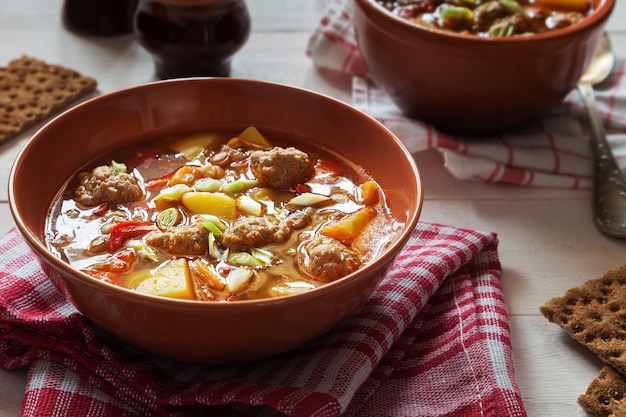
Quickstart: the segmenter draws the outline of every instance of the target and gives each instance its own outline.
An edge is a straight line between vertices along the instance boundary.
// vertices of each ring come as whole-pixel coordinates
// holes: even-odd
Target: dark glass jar
[[[63,4],[62,15],[62,20],[66,28],[71,31],[81,34],[96,36],[112,36],[128,34],[132,32],[132,23],[135,10],[137,6],[137,0],[65,0]]]
[[[137,40],[152,56],[154,60],[157,76],[162,79],[198,76],[229,76],[232,56],[244,45],[250,33],[250,19],[245,0],[140,0],[134,18],[134,32]]]

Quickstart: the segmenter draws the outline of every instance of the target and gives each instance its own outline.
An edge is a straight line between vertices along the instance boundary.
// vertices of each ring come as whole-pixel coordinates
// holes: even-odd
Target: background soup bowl
[[[326,332],[361,303],[373,290],[394,258],[406,242],[418,220],[423,198],[420,176],[412,157],[393,134],[373,119],[343,103],[315,93],[286,86],[248,80],[199,78],[158,82],[135,87],[94,98],[63,113],[40,129],[25,146],[12,167],[9,183],[10,207],[17,227],[37,254],[56,271],[53,281],[63,294],[88,318],[122,340],[153,353],[182,360],[217,362],[261,359],[292,349]],[[130,146],[143,138],[176,132],[210,129],[217,127],[243,127],[254,124],[263,131],[309,139],[332,150],[342,153],[365,168],[380,184],[386,192],[392,216],[403,225],[397,240],[374,261],[358,271],[310,292],[278,298],[222,303],[177,300],[140,294],[93,278],[74,269],[49,251],[44,238],[50,205],[66,182],[80,168],[112,150]]]
[[[395,15],[372,0],[355,0],[355,28],[359,49],[372,79],[382,88],[406,115],[429,122],[443,131],[466,134],[496,133],[521,127],[562,101],[574,88],[591,60],[605,24],[614,7],[614,0],[592,0],[595,10],[582,21],[569,27],[534,35],[491,38],[465,35],[418,25]]]

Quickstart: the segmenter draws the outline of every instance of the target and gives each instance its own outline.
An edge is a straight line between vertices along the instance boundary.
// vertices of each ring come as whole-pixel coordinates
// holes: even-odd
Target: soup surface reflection
[[[52,208],[47,227],[47,243],[51,250],[77,268],[96,278],[142,293],[175,298],[210,301],[231,301],[282,296],[309,290],[352,273],[374,258],[395,239],[400,226],[390,219],[383,190],[363,169],[344,157],[302,141],[281,146],[251,126],[242,132],[212,131],[174,138],[159,138],[113,154],[83,170],[70,180]]]

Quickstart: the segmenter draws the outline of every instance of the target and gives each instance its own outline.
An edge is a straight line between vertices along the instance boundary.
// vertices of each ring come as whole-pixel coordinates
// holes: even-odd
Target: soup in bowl
[[[462,1],[454,0],[402,0],[394,1],[378,0],[378,3],[396,15],[416,24],[435,29],[439,29],[471,36],[494,37],[529,36],[567,27],[583,21],[592,11],[592,3],[588,0],[477,0]]]
[[[204,132],[155,138],[106,156],[72,178],[52,206],[46,232],[47,247],[58,256],[88,275],[142,293],[180,299],[229,302],[276,297],[308,291],[349,274],[373,260],[398,237],[402,224],[390,216],[384,192],[364,168],[339,154],[320,146],[297,142],[295,138],[285,138],[283,147],[269,140],[253,125],[238,133],[212,129]]]
[[[537,119],[561,102],[575,87],[591,60],[605,25],[614,8],[614,0],[573,0],[565,4],[580,4],[579,10],[540,8],[541,4],[559,3],[553,0],[536,0],[531,6],[543,19],[530,20],[523,17],[532,15],[528,4],[511,0],[448,2],[425,0],[420,2],[402,1],[355,0],[354,22],[358,46],[370,76],[381,89],[385,91],[402,112],[410,117],[428,122],[444,132],[472,135],[494,134],[521,128]],[[509,13],[507,9],[517,9],[516,13]]]
[[[17,227],[34,250],[54,271],[51,278],[60,291],[88,318],[122,340],[153,353],[177,359],[220,363],[261,359],[295,348],[330,329],[371,294],[417,223],[423,198],[420,176],[411,154],[389,130],[368,116],[332,98],[296,88],[250,80],[224,79],[186,79],[165,81],[135,87],[94,98],[61,114],[38,131],[22,150],[11,171],[9,189],[10,205]]]

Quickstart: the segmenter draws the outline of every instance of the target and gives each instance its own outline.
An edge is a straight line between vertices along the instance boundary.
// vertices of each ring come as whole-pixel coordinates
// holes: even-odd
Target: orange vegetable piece
[[[122,286],[124,274],[122,273],[117,273],[92,269],[82,269],[81,271],[93,277],[102,281],[114,284],[120,286]]]
[[[136,259],[136,255],[134,251],[130,250],[124,250],[114,254],[106,260],[93,266],[94,269],[101,271],[117,273],[122,273],[130,270],[132,264]]]
[[[535,0],[531,3],[533,4],[550,8],[570,10],[579,11],[577,12],[586,13],[591,7],[591,2],[588,0]]]
[[[194,259],[189,265],[191,271],[194,276],[200,279],[209,285],[212,289],[219,290],[223,290],[225,286],[225,283],[209,269],[205,263],[198,259]]]
[[[234,138],[229,139],[226,145],[234,149],[238,149],[245,148],[247,143],[240,138],[238,137],[232,137]]]
[[[322,228],[321,233],[326,236],[331,237],[341,242],[346,245],[351,245],[360,234],[370,221],[372,221],[377,215],[376,209],[370,207],[366,207],[350,214],[337,222]]]
[[[145,188],[149,190],[156,190],[164,187],[167,186],[168,182],[169,182],[169,178],[165,177],[161,177],[153,179],[152,179],[145,182]]]
[[[361,203],[366,205],[370,205],[374,204],[378,202],[379,195],[378,190],[379,190],[378,185],[375,181],[369,180],[359,185],[360,199]]]
[[[201,175],[197,167],[190,166],[188,165],[184,165],[175,172],[170,179],[170,185],[179,184],[192,185]]]
[[[225,173],[224,169],[215,165],[209,164],[201,167],[185,165],[180,168],[173,174],[169,180],[169,185],[182,184],[192,186],[199,178],[208,177],[218,179],[224,177]]]

